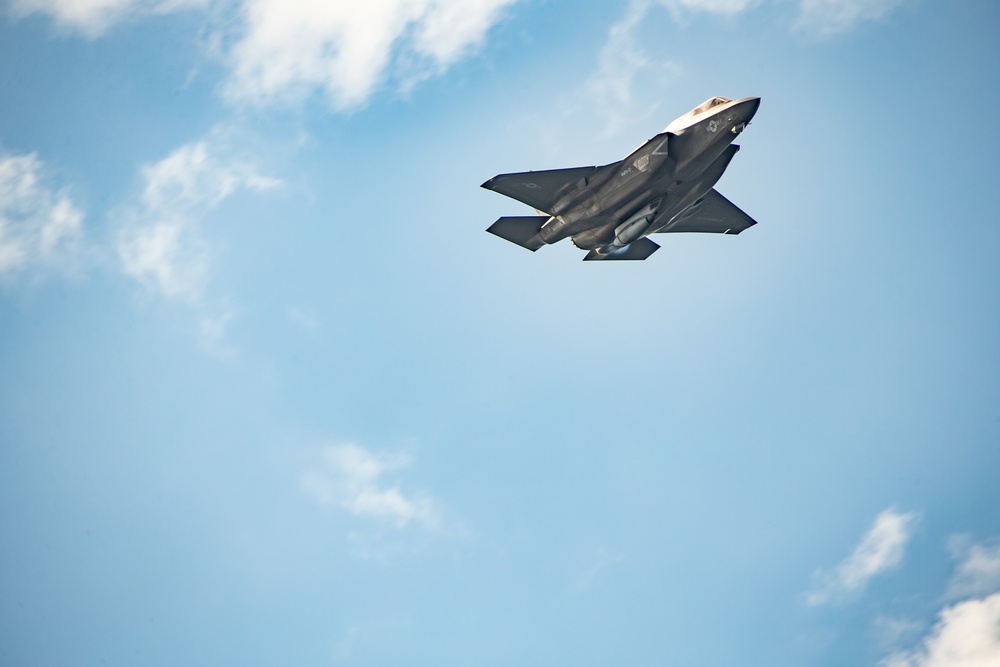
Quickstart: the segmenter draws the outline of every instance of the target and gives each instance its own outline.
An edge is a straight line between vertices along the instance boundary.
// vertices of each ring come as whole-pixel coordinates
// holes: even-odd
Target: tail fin
[[[537,234],[544,223],[548,220],[548,216],[514,216],[500,218],[486,230],[495,235],[530,250],[535,251],[545,244]]]

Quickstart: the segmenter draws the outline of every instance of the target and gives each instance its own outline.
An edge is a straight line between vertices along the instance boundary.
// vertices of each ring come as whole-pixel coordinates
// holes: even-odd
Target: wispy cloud
[[[42,269],[70,270],[77,258],[82,234],[83,213],[73,202],[66,188],[55,190],[47,184],[46,167],[36,154],[0,154],[0,280]]]
[[[960,561],[949,584],[947,596],[952,599],[991,594],[1000,591],[1000,542],[973,544],[967,535],[952,536],[950,544],[954,556]]]
[[[620,564],[624,561],[624,557],[622,553],[602,547],[597,550],[590,565],[583,570],[578,577],[575,583],[575,588],[583,590],[589,588],[601,572],[612,566]]]
[[[236,349],[226,343],[226,335],[228,327],[234,316],[234,312],[229,310],[217,315],[203,315],[199,323],[198,338],[204,350],[221,359],[232,359],[236,353]]]
[[[872,577],[892,569],[902,561],[906,545],[917,521],[917,515],[912,512],[903,513],[889,507],[878,515],[873,525],[850,555],[831,571],[816,573],[817,584],[807,596],[807,603],[814,606],[830,602],[849,594],[863,591]]]
[[[904,0],[799,0],[797,15],[792,25],[793,30],[814,34],[824,37],[849,31],[861,23],[881,19],[903,4]],[[764,0],[657,0],[658,3],[670,9],[674,18],[680,20],[693,13],[698,12],[732,16],[761,5]]]
[[[357,517],[392,523],[400,529],[412,523],[431,529],[440,527],[441,519],[436,504],[426,495],[403,492],[398,485],[384,480],[388,474],[404,469],[410,465],[410,458],[400,454],[375,454],[356,444],[329,445],[322,452],[322,464],[302,474],[299,486],[305,494],[320,505],[338,507]]]
[[[164,14],[176,11],[209,5],[212,0],[11,0],[11,9],[17,17],[33,14],[44,14],[53,18],[56,23],[65,29],[76,31],[90,38],[96,38],[107,32],[113,25],[136,16],[155,14]]]
[[[919,638],[927,626],[924,622],[913,618],[883,615],[878,615],[871,624],[874,637],[882,653],[888,653],[906,645],[912,645],[913,641]]]
[[[635,29],[640,26],[652,8],[661,7],[667,9],[674,21],[684,23],[695,14],[709,14],[721,17],[734,17],[764,4],[766,0],[631,0],[624,18],[612,28],[609,39],[601,53],[598,80],[606,82],[611,91],[627,90],[637,71],[651,64],[638,45],[642,42],[634,38]],[[849,31],[861,23],[883,19],[902,4],[905,0],[799,0],[797,14],[791,25],[793,31],[825,37]],[[627,97],[619,93],[617,98],[627,101]],[[616,81],[612,73],[617,73],[621,78]]]
[[[307,332],[315,331],[319,326],[319,320],[315,312],[310,309],[306,309],[296,306],[288,307],[287,316],[289,322],[302,331]]]
[[[125,215],[126,220],[118,236],[117,250],[123,272],[152,293],[162,297],[195,303],[199,299],[208,277],[210,252],[200,230],[209,212],[240,189],[263,191],[280,185],[280,181],[260,175],[248,158],[232,147],[232,139],[224,129],[216,129],[207,138],[181,146],[160,161],[142,168],[143,190],[136,206]]]
[[[299,100],[318,90],[324,92],[332,108],[339,110],[360,107],[395,68],[403,66],[411,77],[442,71],[479,46],[503,9],[515,0],[369,0],[365,2],[318,2],[279,0],[245,0],[241,9],[240,34],[226,56],[232,71],[224,90],[229,99],[258,105]]]
[[[656,101],[639,99],[641,89],[660,91],[682,68],[676,61],[653,54],[644,46],[650,42],[639,35],[654,9],[667,9],[674,21],[683,23],[695,14],[709,14],[721,17],[734,17],[762,4],[763,0],[632,0],[627,6],[623,17],[611,27],[598,55],[596,68],[584,85],[589,106],[602,115],[606,123],[605,134],[613,135],[628,121],[636,118],[636,109],[656,110]],[[797,19],[793,24],[793,30],[825,36],[847,30],[862,21],[878,19],[886,15],[904,0],[801,0]]]
[[[626,124],[656,111],[661,91],[683,70],[675,60],[650,52],[646,45],[652,43],[640,33],[648,24],[651,11],[667,9],[675,21],[683,21],[693,13],[706,13],[720,15],[736,15],[757,4],[759,0],[632,0],[628,5],[622,18],[610,28],[607,38],[598,53],[596,67],[583,85],[588,107],[601,116],[605,124],[604,135],[615,135]]]
[[[801,0],[798,16],[793,25],[794,29],[815,34],[824,37],[848,31],[860,23],[882,19],[903,3],[903,0]]]
[[[984,598],[965,601],[943,609],[940,613],[938,622],[916,650],[893,653],[880,663],[885,667],[993,667],[1000,664],[1000,592]]]
[[[635,33],[643,24],[652,5],[647,1],[631,2],[624,17],[610,29],[607,39],[599,53],[597,67],[584,86],[589,104],[605,121],[605,134],[614,135],[626,121],[635,118],[637,107],[651,112],[657,107],[652,101],[636,99],[637,81],[645,75],[651,75],[658,80],[649,88],[653,90],[662,88],[663,81],[677,70],[677,66],[669,60],[658,59],[650,54],[641,46],[644,42]]]
[[[686,12],[704,12],[722,15],[733,15],[744,11],[759,4],[761,0],[657,0],[659,4],[665,6],[671,10],[675,17],[681,17]]]

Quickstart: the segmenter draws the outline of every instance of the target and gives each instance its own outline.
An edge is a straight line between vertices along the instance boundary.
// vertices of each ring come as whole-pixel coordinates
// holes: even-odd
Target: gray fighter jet
[[[530,250],[568,238],[578,247],[589,251],[584,260],[644,260],[660,247],[647,236],[654,233],[689,232],[736,234],[757,223],[713,188],[740,147],[732,143],[751,121],[759,106],[760,98],[731,99],[715,96],[669,124],[663,133],[658,134],[621,161],[609,165],[504,174],[493,177],[482,186],[534,207],[540,216],[500,217],[487,231]]]

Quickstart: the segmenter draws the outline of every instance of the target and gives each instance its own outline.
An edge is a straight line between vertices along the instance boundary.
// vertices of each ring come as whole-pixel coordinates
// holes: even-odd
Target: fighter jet
[[[740,147],[732,143],[748,125],[759,107],[760,98],[753,97],[736,100],[715,96],[678,118],[620,162],[605,165],[496,175],[481,186],[534,207],[539,216],[500,217],[487,231],[532,251],[569,237],[578,248],[589,251],[584,260],[644,260],[660,247],[648,237],[655,233],[694,232],[737,234],[757,223],[713,188]]]

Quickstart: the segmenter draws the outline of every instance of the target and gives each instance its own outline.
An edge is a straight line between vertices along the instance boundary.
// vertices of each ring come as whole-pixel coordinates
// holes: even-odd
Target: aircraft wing
[[[593,173],[597,168],[593,166],[575,168],[503,174],[494,177],[480,186],[520,201],[541,212],[551,212],[552,206],[572,187]]]
[[[682,213],[676,221],[657,233],[692,232],[736,234],[758,223],[748,215],[713,188],[709,193]]]

